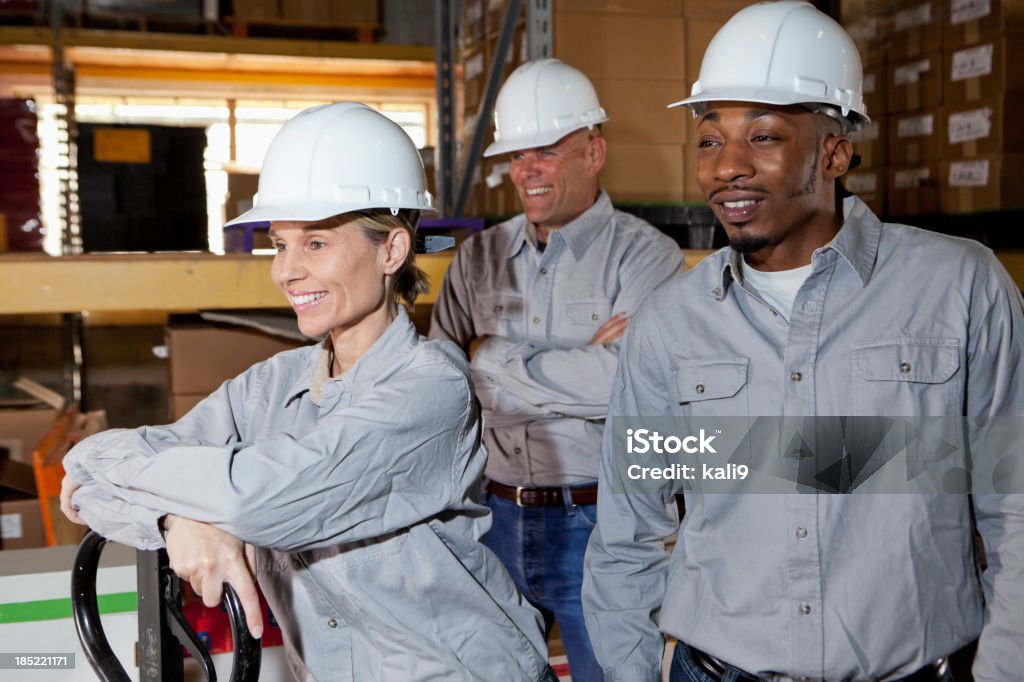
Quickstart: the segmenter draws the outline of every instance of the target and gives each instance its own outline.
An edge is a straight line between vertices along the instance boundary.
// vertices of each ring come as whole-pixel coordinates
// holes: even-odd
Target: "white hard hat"
[[[553,144],[570,133],[583,128],[590,128],[609,119],[601,106],[593,86],[582,72],[556,59],[548,58],[523,64],[513,71],[498,94],[494,115],[495,129],[494,140],[483,153],[485,157]]]
[[[426,185],[422,160],[412,140],[402,128],[380,113],[362,104],[347,102],[317,106],[302,111],[286,123],[272,140],[262,166],[253,208],[227,223],[231,225],[269,221],[316,221],[346,212],[373,209],[434,211]]]
[[[764,2],[741,9],[717,32],[705,52],[698,80],[693,84],[691,96],[668,106],[688,106],[699,116],[710,101],[745,101],[777,105],[827,105],[834,108],[855,129],[870,123],[862,95],[862,65],[859,53],[853,41],[840,25],[808,3],[797,0],[782,0],[777,2]]]

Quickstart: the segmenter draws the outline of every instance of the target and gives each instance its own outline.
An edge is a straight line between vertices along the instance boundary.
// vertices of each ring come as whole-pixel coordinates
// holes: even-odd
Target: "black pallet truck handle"
[[[96,578],[100,555],[107,540],[94,531],[89,531],[78,546],[72,571],[72,608],[77,634],[89,663],[102,682],[130,682],[129,676],[114,654],[104,633],[100,619],[96,588]],[[260,640],[253,638],[249,632],[240,599],[232,587],[225,582],[223,599],[230,620],[234,645],[234,654],[230,682],[255,682],[259,676],[262,650]],[[166,616],[166,629],[196,658],[210,682],[216,682],[216,673],[211,658],[181,613],[179,600],[180,580],[168,569],[161,569],[160,581],[162,605]]]

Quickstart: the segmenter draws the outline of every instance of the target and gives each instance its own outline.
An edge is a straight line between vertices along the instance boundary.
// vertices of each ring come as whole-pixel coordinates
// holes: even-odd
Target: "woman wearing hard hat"
[[[166,545],[173,570],[191,582],[209,606],[219,603],[223,581],[231,582],[242,598],[253,635],[261,635],[262,621],[252,577],[254,573],[282,629],[291,666],[298,679],[365,680],[556,680],[547,663],[539,615],[521,598],[499,560],[477,541],[490,524],[486,510],[474,501],[487,454],[481,444],[481,423],[462,354],[451,344],[419,338],[400,301],[412,302],[425,288],[425,276],[414,263],[415,228],[421,211],[433,211],[418,152],[404,131],[379,113],[360,104],[340,103],[307,109],[288,122],[274,139],[264,161],[255,206],[232,224],[268,221],[276,253],[271,276],[289,300],[304,334],[325,337],[321,344],[282,353],[228,381],[174,425],[104,432],[82,442],[67,455],[62,505],[66,514],[111,539],[148,550]]]

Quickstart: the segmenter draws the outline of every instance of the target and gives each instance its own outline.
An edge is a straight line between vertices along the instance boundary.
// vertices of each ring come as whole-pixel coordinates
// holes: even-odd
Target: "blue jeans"
[[[493,526],[482,540],[501,560],[509,571],[521,593],[542,613],[548,632],[553,622],[557,622],[568,659],[573,682],[601,682],[603,674],[595,658],[584,620],[581,599],[584,554],[596,519],[596,505],[553,507],[520,507],[513,501],[491,495],[485,495],[485,502],[493,512]]]
[[[709,675],[692,659],[688,647],[677,644],[674,651],[670,672],[669,682],[716,682],[716,678]],[[735,682],[742,672],[733,666],[726,665],[726,671],[720,682]],[[941,682],[955,682],[952,674],[948,669],[941,679]]]

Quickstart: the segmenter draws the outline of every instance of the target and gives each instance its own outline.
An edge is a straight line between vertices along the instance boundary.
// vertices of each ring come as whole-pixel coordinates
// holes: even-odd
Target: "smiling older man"
[[[548,624],[557,619],[574,682],[602,680],[585,628],[580,599],[584,550],[594,523],[601,436],[622,336],[637,305],[658,284],[683,268],[681,254],[675,242],[643,221],[614,209],[598,178],[608,151],[599,126],[607,118],[588,79],[579,71],[553,58],[524,64],[511,74],[497,97],[494,139],[484,155],[509,154],[511,177],[525,212],[464,242],[449,269],[432,317],[431,338],[451,339],[468,351],[475,387],[484,409],[488,451],[486,502],[494,513],[494,523],[484,542],[502,558],[524,595],[545,614]]]

